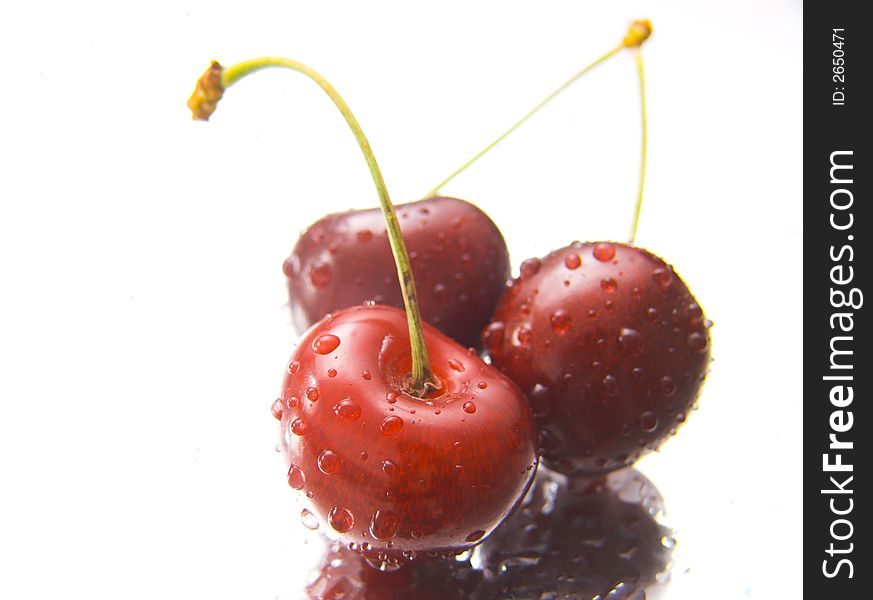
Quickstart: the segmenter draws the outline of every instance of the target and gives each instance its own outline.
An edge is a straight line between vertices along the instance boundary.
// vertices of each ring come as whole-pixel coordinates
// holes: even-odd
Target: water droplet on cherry
[[[323,334],[315,339],[312,344],[312,349],[317,353],[323,355],[331,354],[340,344],[340,340],[337,336],[330,334]]]
[[[383,435],[391,435],[395,434],[401,430],[403,426],[403,420],[399,417],[395,415],[392,415],[385,418],[380,425],[380,430]]]
[[[641,429],[648,432],[654,432],[657,427],[658,423],[658,419],[654,412],[650,411],[645,411],[640,415],[639,420],[639,424]]]
[[[561,335],[565,334],[570,328],[572,324],[572,319],[568,310],[562,309],[558,309],[551,315],[550,320],[551,326],[553,331],[558,334]]]
[[[303,436],[306,434],[307,428],[305,421],[300,418],[296,418],[291,422],[290,427],[291,432],[299,436]]]
[[[310,280],[313,286],[317,289],[322,289],[330,283],[332,276],[332,271],[330,265],[319,262],[318,261],[311,266],[309,274]]]
[[[578,254],[574,253],[571,253],[564,258],[564,264],[566,268],[573,270],[577,269],[581,265],[582,261]]]
[[[296,465],[291,465],[287,475],[287,479],[289,486],[296,490],[302,490],[305,485],[305,475],[302,469]]]
[[[319,470],[326,475],[332,475],[340,471],[342,461],[340,457],[334,452],[330,450],[324,450],[319,456],[317,462]]]
[[[629,328],[621,328],[618,339],[620,349],[623,353],[632,355],[637,354],[642,350],[643,342],[643,337],[637,330]]]
[[[340,533],[345,533],[352,529],[354,525],[354,518],[351,512],[347,509],[335,505],[328,513],[328,521],[333,529]]]
[[[361,409],[357,403],[349,398],[344,399],[334,406],[333,410],[336,416],[347,421],[355,421],[360,417]]]
[[[301,512],[301,521],[305,527],[311,530],[317,530],[319,526],[318,518],[309,510],[304,508]]]
[[[386,510],[377,510],[373,516],[369,526],[369,530],[372,536],[377,540],[386,541],[393,539],[396,535],[398,530],[398,524],[395,516],[393,512]]]

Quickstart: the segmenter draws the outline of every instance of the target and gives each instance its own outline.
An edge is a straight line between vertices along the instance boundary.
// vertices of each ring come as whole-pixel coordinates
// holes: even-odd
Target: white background
[[[679,542],[669,599],[799,598],[801,531],[801,93],[801,1],[780,0],[609,2],[439,2],[427,6],[372,0],[365,2],[33,2],[0,9],[0,287],[0,598],[293,598],[313,547],[300,543],[294,504],[275,445],[278,428],[269,411],[295,338],[288,319],[281,264],[301,229],[326,212],[376,205],[376,196],[357,146],[335,109],[311,82],[291,72],[263,72],[231,89],[210,124],[192,122],[184,103],[211,58],[227,64],[270,53],[303,60],[326,75],[347,99],[369,136],[395,200],[415,200],[582,66],[618,43],[632,18],[651,17],[656,31],[645,47],[650,109],[649,179],[638,242],[673,263],[713,320],[714,366],[699,406],[677,438],[638,466],[663,492]],[[444,191],[471,200],[491,214],[508,239],[514,265],[577,239],[624,239],[631,216],[639,154],[638,94],[632,57],[624,52],[587,76]]]

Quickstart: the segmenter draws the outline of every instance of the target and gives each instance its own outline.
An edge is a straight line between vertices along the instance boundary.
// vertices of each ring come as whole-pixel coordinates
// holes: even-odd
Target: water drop
[[[528,395],[532,412],[534,417],[543,417],[549,414],[551,410],[551,393],[548,387],[536,383]]]
[[[283,404],[281,399],[276,399],[273,403],[271,407],[271,412],[274,418],[281,421],[283,414]]]
[[[336,473],[340,470],[342,461],[339,455],[330,450],[324,450],[318,457],[317,462],[319,470],[326,475],[331,475]]]
[[[389,391],[386,395],[386,400],[389,404],[393,404],[396,403],[398,394],[397,393],[393,391]]]
[[[363,370],[361,374],[363,378],[363,379],[368,381],[371,380],[371,375],[369,371],[367,370]]]
[[[350,511],[341,507],[335,506],[328,512],[328,521],[333,529],[340,533],[345,533],[351,530],[354,525],[354,517]]]
[[[660,379],[661,390],[663,395],[668,397],[673,395],[675,392],[675,383],[672,377],[666,375]]]
[[[639,425],[642,430],[649,432],[654,432],[657,427],[658,423],[658,419],[654,412],[650,411],[645,411],[640,415],[639,420]]]
[[[315,514],[308,510],[304,508],[301,512],[301,521],[305,527],[311,530],[317,530],[319,526],[318,519]]]
[[[442,283],[438,283],[433,286],[432,292],[434,297],[435,298],[440,301],[445,300],[447,294],[447,290],[446,286]]]
[[[571,253],[564,258],[564,264],[566,268],[573,270],[577,269],[581,265],[582,261],[578,254],[574,253]]]
[[[362,451],[360,454],[360,459],[365,461],[366,460],[367,460],[369,456],[367,452],[366,451]]]
[[[293,361],[289,364],[288,369],[288,373],[293,375],[297,373],[298,372],[300,367],[300,363],[297,361]]]
[[[706,349],[708,342],[705,334],[698,332],[694,332],[687,336],[687,344],[690,350],[694,352],[701,352]]]
[[[614,376],[609,374],[604,377],[603,381],[603,385],[608,395],[615,396],[618,392],[618,379]]]
[[[471,414],[475,413],[476,411],[476,405],[472,402],[468,401],[463,404],[463,409],[466,413]]]
[[[648,318],[653,321],[657,319],[658,317],[658,312],[657,308],[653,307],[651,307],[647,309],[647,313],[646,313]]]
[[[337,373],[337,370],[332,368],[327,371],[327,374],[329,378],[333,378],[336,377]]]
[[[357,239],[359,243],[364,243],[368,242],[373,239],[373,234],[370,230],[366,229],[361,229],[363,230],[358,231],[356,235]]]
[[[309,387],[306,391],[306,397],[312,402],[317,402],[320,396],[318,389],[315,387]]]
[[[298,405],[298,398],[295,396],[291,396],[287,401],[287,408],[292,409]]]
[[[377,540],[386,541],[393,539],[396,535],[398,530],[398,524],[393,512],[385,510],[377,510],[372,518],[369,526],[369,530],[372,536]]]
[[[317,289],[322,289],[330,283],[332,275],[332,271],[330,265],[316,261],[310,268],[309,275],[312,285]]]
[[[399,467],[392,460],[384,459],[381,463],[381,467],[383,472],[387,475],[392,478],[397,476],[399,472]]]
[[[637,330],[629,328],[621,328],[618,338],[618,341],[620,349],[623,353],[632,355],[637,354],[642,350],[643,342],[643,337]]]
[[[462,363],[455,359],[450,359],[448,362],[449,367],[453,370],[457,372],[464,372],[465,369]]]
[[[530,344],[532,336],[531,331],[529,326],[525,325],[520,325],[515,331],[515,338],[516,342],[515,345],[523,347],[527,346]]]
[[[306,435],[307,427],[305,422],[302,418],[297,418],[292,421],[290,425],[290,429],[295,435],[302,436]]]
[[[485,534],[485,530],[478,530],[469,534],[464,540],[471,543],[476,542],[481,539]]]
[[[399,417],[395,415],[392,415],[385,418],[380,425],[380,430],[383,435],[391,435],[395,434],[401,430],[403,426],[403,420]]]
[[[521,263],[520,268],[520,278],[530,277],[538,273],[540,269],[542,264],[539,258],[532,258],[526,260]]]
[[[615,249],[610,243],[599,243],[594,246],[593,254],[596,259],[602,262],[608,262],[614,258],[615,254]]]
[[[302,490],[305,485],[305,475],[302,469],[296,465],[291,465],[287,475],[287,479],[289,486],[296,490]]]
[[[323,355],[327,355],[336,349],[340,344],[340,340],[337,336],[330,334],[324,334],[315,339],[312,344],[312,349],[317,353]]]
[[[345,398],[334,406],[333,410],[336,416],[347,421],[355,421],[360,417],[361,409],[357,403],[349,398]]]
[[[669,286],[672,280],[672,271],[664,268],[657,268],[653,273],[652,277],[658,284],[665,288]]]
[[[617,287],[617,281],[612,278],[605,278],[600,281],[600,286],[602,290],[608,293],[611,293],[615,291]]]
[[[551,326],[553,331],[558,334],[561,335],[565,334],[570,328],[572,324],[572,319],[568,310],[562,309],[558,309],[551,315],[550,320]]]

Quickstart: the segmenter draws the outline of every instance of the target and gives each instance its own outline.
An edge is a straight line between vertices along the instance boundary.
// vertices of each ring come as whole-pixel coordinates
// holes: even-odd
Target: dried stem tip
[[[628,48],[641,46],[643,42],[649,38],[652,32],[652,27],[651,22],[647,19],[634,21],[630,27],[623,41],[623,46]]]
[[[222,81],[222,76],[224,69],[218,62],[214,61],[197,82],[195,89],[188,101],[187,105],[192,112],[192,119],[207,121],[214,111],[224,92],[224,87]]]

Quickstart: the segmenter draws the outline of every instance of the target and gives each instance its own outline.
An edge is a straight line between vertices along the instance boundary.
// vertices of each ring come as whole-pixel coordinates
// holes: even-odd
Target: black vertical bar
[[[873,597],[871,547],[869,526],[870,494],[873,473],[869,467],[873,446],[870,411],[873,362],[866,351],[871,341],[869,309],[864,302],[873,302],[873,290],[868,286],[873,258],[870,247],[873,222],[869,204],[873,203],[873,165],[870,138],[873,134],[870,113],[873,108],[870,22],[860,13],[866,4],[846,1],[805,4],[804,39],[804,323],[804,596],[811,598],[852,598]]]

